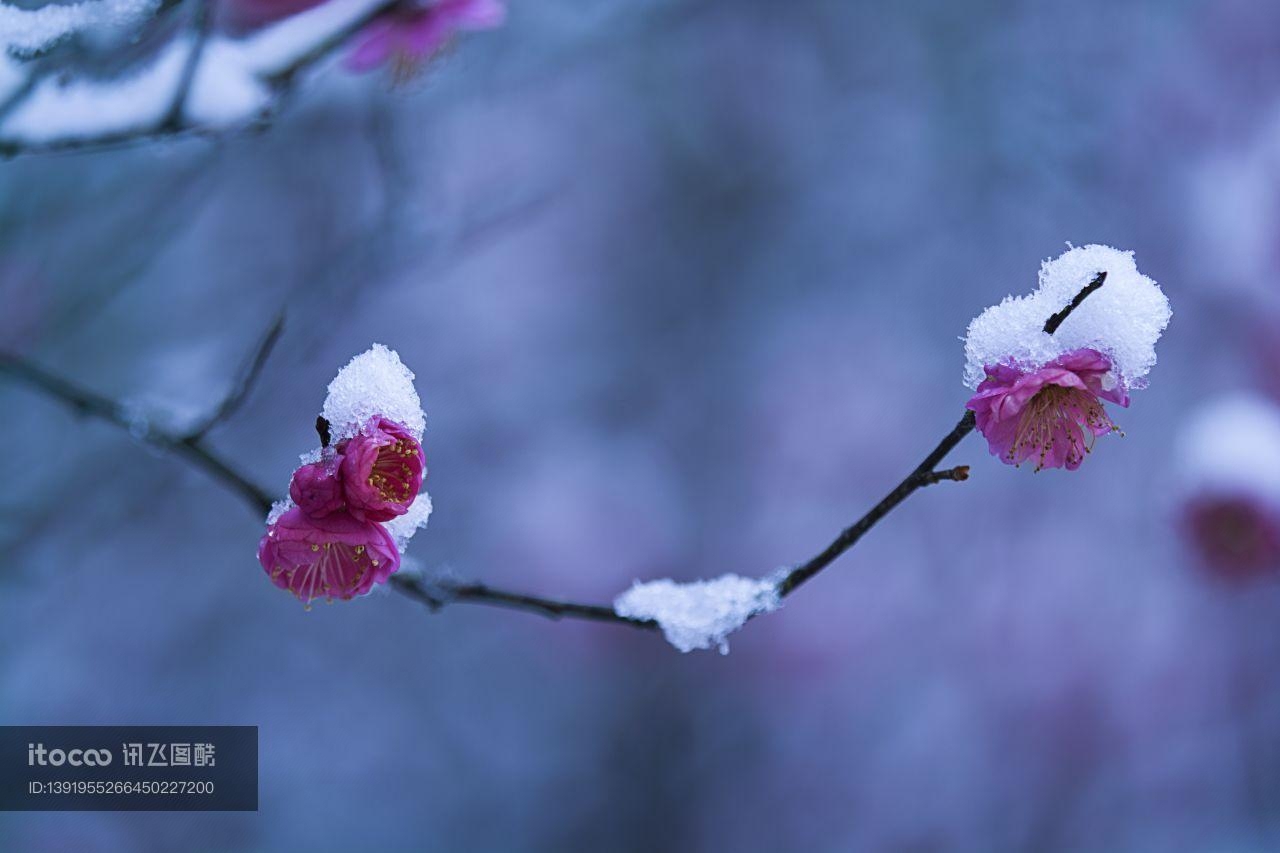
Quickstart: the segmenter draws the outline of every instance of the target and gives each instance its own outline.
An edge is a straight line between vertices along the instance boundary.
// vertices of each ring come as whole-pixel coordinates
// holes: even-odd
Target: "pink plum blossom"
[[[380,524],[358,520],[346,512],[333,512],[322,518],[312,518],[296,506],[285,512],[270,526],[260,542],[258,555],[261,564],[275,585],[290,591],[306,604],[321,596],[330,600],[336,597],[345,600],[367,593],[375,583],[384,583],[400,566],[400,555],[389,533]]]
[[[341,456],[340,471],[348,511],[357,519],[382,522],[404,514],[419,493],[425,470],[425,458],[419,442],[402,424],[380,417],[367,424],[363,430],[352,438],[339,444],[337,449]]]
[[[294,472],[290,485],[289,493],[292,500],[304,513],[313,518],[321,518],[344,507],[345,499],[343,485],[339,475],[340,456],[330,452],[327,457],[318,462],[301,466]]]
[[[505,20],[506,10],[501,0],[436,0],[419,5],[392,9],[369,24],[356,36],[353,48],[346,61],[347,67],[358,72],[368,71],[389,64],[398,78],[410,76],[445,45],[457,32],[490,29],[500,26]]]
[[[991,454],[1014,466],[1034,457],[1037,471],[1047,467],[1076,470],[1092,447],[1095,437],[1119,430],[1102,407],[1104,400],[1128,407],[1128,394],[1113,372],[1111,361],[1099,351],[1084,348],[1071,351],[1036,369],[1025,370],[1006,364],[985,367],[986,377],[966,406],[976,414],[976,426],[988,441]]]
[[[1248,494],[1219,494],[1201,494],[1186,501],[1181,512],[1183,528],[1191,544],[1198,553],[1206,569],[1225,580],[1242,581],[1280,573],[1280,511],[1268,503]]]

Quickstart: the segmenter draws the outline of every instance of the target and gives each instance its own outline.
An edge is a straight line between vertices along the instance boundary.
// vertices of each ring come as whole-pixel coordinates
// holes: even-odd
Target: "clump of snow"
[[[1177,448],[1178,473],[1184,488],[1223,494],[1249,494],[1280,502],[1280,406],[1256,394],[1242,393],[1213,401],[1194,412],[1180,435]]]
[[[1155,344],[1171,318],[1171,307],[1157,283],[1139,272],[1132,253],[1100,245],[1073,247],[1059,257],[1042,263],[1038,289],[1027,296],[1009,296],[998,305],[989,308],[971,322],[965,342],[966,359],[965,383],[974,389],[985,377],[984,367],[1005,363],[1031,371],[1069,351],[1085,347],[1098,350],[1110,358],[1121,382],[1129,389],[1146,387],[1145,377],[1156,361]],[[1075,309],[1052,336],[1042,331],[1047,319],[1067,306],[1099,273],[1108,273],[1104,285]]]
[[[740,628],[750,617],[777,609],[781,603],[775,579],[754,579],[728,574],[716,579],[682,584],[666,579],[643,583],[638,582],[614,601],[615,613],[626,618],[656,620],[668,642],[682,652],[717,647],[722,654],[728,654],[727,635]]]
[[[0,43],[5,48],[0,53],[31,54],[44,50],[61,40],[85,29],[109,29],[133,27],[154,13],[160,0],[89,0],[72,4],[51,3],[31,9],[0,2]]]
[[[156,125],[167,114],[179,85],[192,44],[189,38],[175,38],[144,68],[128,76],[107,81],[81,80],[67,82],[52,74],[40,82],[30,94],[18,104],[3,125],[2,137],[7,141],[35,143],[59,139],[132,131]]]
[[[429,495],[425,491],[420,493],[410,505],[404,515],[398,516],[383,524],[392,537],[398,550],[404,554],[411,540],[418,530],[426,527],[432,510],[432,503]]]
[[[320,462],[326,455],[325,451],[331,449],[318,447],[299,455],[300,465],[304,466]]]
[[[425,418],[419,397],[413,385],[414,374],[403,364],[397,353],[381,344],[374,344],[371,349],[353,358],[337,375],[328,387],[328,394],[321,414],[330,424],[332,440],[334,444],[357,434],[370,418],[381,416],[403,424],[420,442],[425,429]]]
[[[243,53],[235,43],[222,37],[208,40],[198,61],[184,107],[185,114],[194,123],[215,127],[227,127],[248,122],[262,115],[271,106],[272,92],[244,61]]]

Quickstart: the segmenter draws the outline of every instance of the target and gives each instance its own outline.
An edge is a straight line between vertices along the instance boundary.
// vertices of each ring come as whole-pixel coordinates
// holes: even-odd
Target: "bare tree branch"
[[[212,414],[183,438],[187,441],[198,440],[216,425],[230,418],[239,408],[254,386],[283,330],[285,317],[282,311],[261,339],[252,356],[246,363],[233,389]]]
[[[211,7],[213,0],[192,0],[194,7],[192,25],[193,36],[191,49],[188,55],[167,115],[160,123],[160,128],[182,129],[184,113],[189,94],[211,30],[213,14]]]
[[[265,515],[272,505],[272,497],[204,443],[204,429],[182,436],[148,426],[140,430],[121,404],[44,370],[15,355],[0,353],[0,371],[55,399],[61,400],[75,411],[121,427],[149,445],[178,456],[205,471],[243,498],[252,508]],[[445,578],[429,579],[399,572],[389,580],[394,590],[427,606],[433,612],[453,603],[470,603],[524,611],[554,619],[571,618],[615,624],[646,630],[658,628],[657,622],[623,617],[608,605],[578,603],[505,590],[478,582],[463,582]],[[823,551],[788,572],[778,584],[779,595],[785,597],[827,567],[916,490],[944,481],[962,482],[969,478],[969,465],[940,470],[936,467],[975,427],[974,413],[967,410],[958,423],[909,475],[867,513],[844,530]],[[283,317],[273,325],[249,362],[242,393],[234,392],[218,409],[234,411],[261,369],[280,331]],[[1055,314],[1045,326],[1055,329],[1092,293],[1102,286],[1106,273],[1101,273],[1062,311]],[[222,419],[216,413],[209,425]]]
[[[611,606],[577,603],[502,590],[477,582],[460,582],[447,579],[428,580],[411,575],[392,575],[391,583],[402,593],[423,603],[434,612],[449,604],[456,603],[482,604],[530,612],[555,620],[573,618],[626,625],[644,629],[654,629],[658,627],[656,622],[625,617],[617,614]]]
[[[266,491],[252,482],[204,444],[200,437],[188,438],[138,422],[121,403],[72,383],[11,353],[0,353],[0,373],[7,374],[49,397],[63,402],[78,414],[95,418],[120,427],[148,445],[180,457],[214,477],[264,514],[270,510],[272,499]]]

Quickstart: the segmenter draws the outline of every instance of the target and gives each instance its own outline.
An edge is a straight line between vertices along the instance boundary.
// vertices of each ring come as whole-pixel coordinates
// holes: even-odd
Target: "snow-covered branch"
[[[136,47],[128,39],[120,41],[117,52],[131,56],[125,67],[106,74],[62,74],[56,64],[58,44],[87,29],[112,24],[136,33],[152,13],[174,16],[178,7],[153,0],[90,0],[70,6],[50,6],[31,12],[0,4],[0,41],[8,51],[0,57],[0,155],[15,156],[20,154],[120,147],[162,138],[217,135],[263,126],[272,119],[305,71],[332,55],[370,23],[405,4],[408,0],[328,0],[243,37],[215,29],[211,0],[188,0],[191,12],[177,33],[132,59]],[[50,50],[49,55],[25,55]]]
[[[725,652],[727,635],[758,615],[777,609],[785,598],[830,565],[914,492],[938,482],[968,480],[970,467],[938,468],[948,454],[975,428],[982,430],[995,451],[1002,440],[999,428],[982,404],[996,395],[1005,400],[1001,377],[1009,365],[993,367],[958,423],[896,487],[813,558],[760,579],[733,575],[682,584],[666,579],[635,584],[610,606],[553,599],[450,578],[426,578],[399,570],[399,554],[430,513],[430,498],[420,490],[423,468],[420,443],[425,422],[411,374],[394,353],[379,345],[352,360],[331,384],[319,426],[322,448],[304,456],[290,487],[290,500],[273,502],[270,494],[206,444],[206,432],[237,410],[261,372],[282,328],[279,319],[262,339],[230,394],[197,429],[183,435],[134,422],[124,405],[46,371],[17,356],[0,354],[0,371],[84,414],[120,426],[139,440],[204,470],[269,519],[259,556],[272,580],[307,602],[317,597],[351,598],[371,589],[373,577],[434,611],[453,603],[479,604],[526,611],[554,619],[575,618],[661,631],[680,650],[717,647]],[[1082,397],[1062,395],[1112,394],[1085,366],[1072,373],[1061,355],[1047,367],[1023,369],[1017,402],[1001,402],[1005,410],[1021,404],[1029,415],[1018,420],[1019,433],[1036,427],[1035,419],[1049,406],[1061,405],[1048,443],[1077,440],[1081,426],[1069,427],[1071,418],[1102,431]],[[1110,322],[1116,305],[1140,306],[1156,286],[1134,270],[1124,277],[1099,321]],[[1107,279],[1106,272],[1090,273],[1087,286],[1061,301],[1067,303],[1033,333],[1053,335]],[[1168,307],[1162,295],[1149,303],[1157,315],[1134,317],[1137,334],[1124,341],[1139,352],[1151,329],[1168,322]],[[971,328],[970,345],[974,352],[999,318],[986,315]],[[1076,265],[1125,256],[1104,247],[1088,247],[1084,257],[1071,258]],[[349,460],[363,455],[367,467],[352,481]],[[997,307],[1011,317],[1022,308],[1016,299]],[[1056,284],[1051,271],[1032,303]],[[1089,334],[1083,321],[1072,328],[1075,336]],[[379,467],[383,450],[390,454],[391,468]],[[1077,270],[1065,263],[1059,269],[1076,278]],[[1051,391],[1038,406],[1042,384]],[[363,441],[372,451],[347,447]],[[348,567],[342,564],[344,547],[349,551]]]

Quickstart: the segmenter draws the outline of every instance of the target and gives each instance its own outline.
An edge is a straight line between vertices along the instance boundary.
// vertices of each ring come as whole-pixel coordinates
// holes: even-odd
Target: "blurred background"
[[[283,307],[286,332],[245,407],[210,440],[264,486],[283,493],[335,370],[377,340],[400,351],[428,409],[428,486],[437,510],[409,552],[422,567],[554,596],[606,602],[636,579],[760,575],[810,556],[893,486],[958,419],[965,401],[961,334],[982,307],[1034,287],[1040,260],[1089,241],[1130,249],[1175,306],[1150,383],[1077,473],[998,465],[976,435],[949,457],[974,475],[921,492],[781,610],[731,637],[732,654],[680,654],[651,634],[458,604],[435,615],[395,593],[310,611],[270,584],[254,558],[262,517],[210,478],[6,379],[0,391],[0,724],[247,724],[261,727],[259,813],[11,813],[0,816],[0,847],[17,851],[567,850],[1260,851],[1280,848],[1280,595],[1274,570],[1224,571],[1183,524],[1178,428],[1204,403],[1225,392],[1280,396],[1280,7],[1262,2],[1021,3],[544,0],[512,3],[503,29],[469,35],[407,86],[326,68],[266,132],[0,164],[0,344],[168,425],[193,424],[232,388],[239,364]]]

